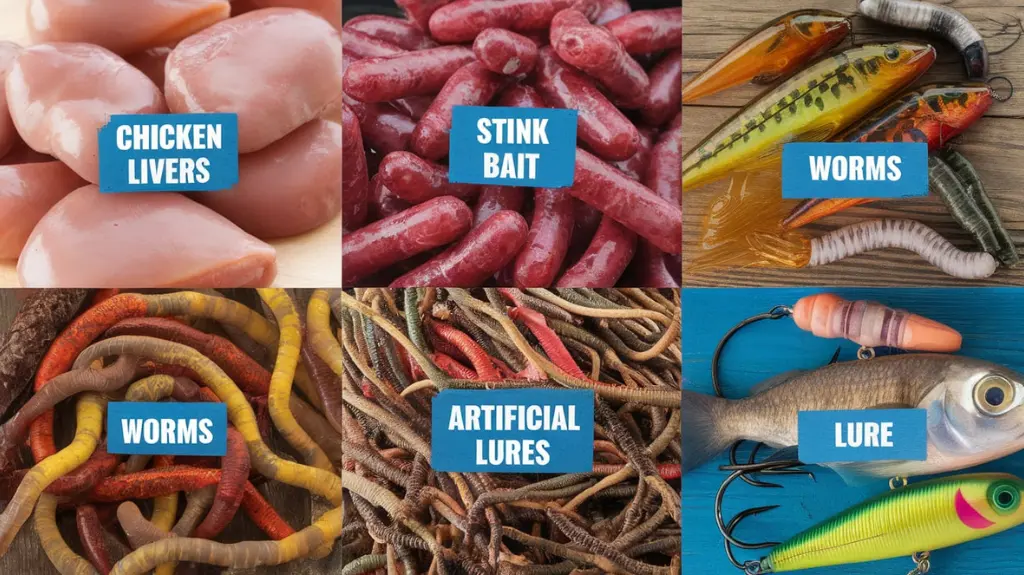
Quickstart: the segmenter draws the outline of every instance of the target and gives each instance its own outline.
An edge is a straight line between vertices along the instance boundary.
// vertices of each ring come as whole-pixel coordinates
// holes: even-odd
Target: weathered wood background
[[[298,530],[310,525],[314,518],[328,510],[329,506],[323,499],[313,500],[305,490],[276,482],[268,482],[257,488],[292,527]],[[9,550],[0,560],[0,573],[15,575],[49,575],[58,573],[44,553],[33,527],[31,516],[21,529]],[[301,560],[278,566],[248,569],[226,570],[212,566],[200,566],[202,573],[229,573],[233,575],[323,575],[341,572],[341,546],[337,545],[329,557],[319,560]],[[222,542],[234,542],[246,540],[265,540],[266,536],[240,511],[218,539]],[[28,290],[0,289],[0,334],[8,329],[18,308],[20,299]],[[73,513],[63,512],[58,515],[58,522],[66,542],[81,554]],[[74,425],[73,405],[63,405],[57,414],[58,443],[63,433],[64,441],[69,441]],[[295,460],[299,458],[276,432],[270,446],[278,455]],[[260,303],[251,290],[227,290],[233,296],[258,310]],[[113,560],[120,558],[127,549],[108,536],[108,544]],[[306,306],[310,292],[296,289],[293,293],[297,305]],[[185,501],[183,496],[179,503],[179,513],[184,509]],[[148,515],[148,507],[143,507]]]
[[[987,114],[963,135],[957,148],[975,164],[997,209],[1019,246],[1024,245],[1024,57],[1024,40],[1001,53],[991,55],[990,74],[1008,77],[1019,91],[1009,102],[994,103]],[[1001,267],[989,280],[967,282],[951,278],[910,252],[884,249],[820,268],[800,269],[720,269],[702,273],[683,272],[685,285],[887,285],[1024,284],[1024,266],[1012,270]],[[764,23],[787,12],[804,8],[823,8],[849,14],[855,9],[856,0],[762,0],[731,3],[714,0],[685,0],[684,5],[683,70],[685,79],[701,70],[740,39]],[[978,250],[972,239],[954,222],[938,197],[879,202],[843,212],[806,228],[815,236],[837,227],[879,217],[897,217],[923,221],[963,249]],[[964,12],[983,35],[991,53],[1007,48],[1020,34],[1019,20],[1024,19],[1024,4],[1019,0],[947,0],[939,2]],[[683,108],[683,151],[689,150],[740,108],[752,100],[763,89],[749,84],[724,92]],[[902,39],[927,39],[939,50],[936,64],[918,83],[966,81],[962,58],[954,47],[940,39],[921,35],[917,32],[884,26],[859,16],[854,20],[854,37],[857,43]],[[727,180],[684,192],[684,264],[698,254],[702,222],[710,201],[727,189]],[[848,39],[839,49],[850,46]],[[994,86],[1006,90],[1002,83]]]

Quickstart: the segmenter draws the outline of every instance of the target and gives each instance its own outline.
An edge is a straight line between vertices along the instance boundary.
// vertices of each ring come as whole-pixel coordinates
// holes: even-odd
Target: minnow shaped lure
[[[997,534],[1024,523],[1024,509],[1021,504],[1024,481],[1014,475],[999,473],[977,473],[929,480],[892,490],[858,504],[806,530],[773,548],[769,554],[758,561],[748,561],[746,572],[751,575],[786,572],[827,566],[842,565],[881,560],[949,547]]]
[[[781,157],[782,144],[793,141],[826,141],[912,82],[928,69],[935,60],[935,49],[930,45],[910,42],[858,46],[821,60],[766,93],[737,113],[686,154],[683,159],[682,188],[684,192],[738,171],[755,171],[776,165]]]
[[[837,12],[826,10],[797,10],[783,15],[765,24],[735,44],[706,68],[690,79],[682,89],[682,103],[694,101],[747,82],[766,85],[788,76],[843,41],[853,29],[850,18]]]
[[[941,148],[952,139],[963,132],[984,115],[993,102],[992,89],[987,85],[979,83],[967,83],[956,85],[928,85],[906,93],[889,105],[849,129],[835,140],[847,142],[927,142],[930,152]],[[796,206],[783,222],[784,229],[795,229],[848,208],[875,200],[868,198],[838,198],[834,199],[807,199]]]
[[[956,46],[963,56],[967,74],[970,79],[986,79],[988,74],[988,50],[981,35],[966,16],[951,7],[920,0],[859,0],[858,11],[868,17],[895,26],[928,32],[942,36]]]

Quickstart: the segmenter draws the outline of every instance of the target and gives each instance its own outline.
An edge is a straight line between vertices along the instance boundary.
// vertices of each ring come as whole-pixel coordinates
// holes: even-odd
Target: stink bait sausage
[[[640,137],[637,127],[605,97],[590,80],[561,61],[550,47],[540,49],[536,71],[536,88],[546,102],[554,107],[578,109],[578,137],[601,158],[613,161],[626,159],[635,154],[639,146]]]
[[[596,288],[616,284],[633,258],[637,241],[636,234],[606,215],[602,220],[587,250],[577,263],[565,272],[555,285],[559,287],[585,287]]]
[[[401,151],[407,148],[416,123],[411,117],[387,103],[363,103],[346,97],[344,102],[355,114],[359,120],[359,125],[364,142],[376,151],[385,154],[395,151]]]
[[[567,252],[572,234],[575,200],[564,188],[552,189],[538,187],[535,191],[533,216],[526,244],[516,257],[514,273],[514,282],[517,287],[548,287],[554,280],[561,269]]]
[[[682,7],[634,12],[607,23],[606,27],[612,34],[616,36],[630,54],[648,54],[673,49],[680,49],[682,41]]]
[[[497,105],[504,107],[523,107],[542,108],[547,106],[540,95],[533,87],[525,85],[518,84],[505,91],[499,99]]]
[[[344,53],[357,59],[392,56],[406,53],[407,51],[398,46],[357,30],[351,30],[345,27],[344,32]]]
[[[531,32],[545,30],[557,12],[572,5],[572,0],[457,0],[436,10],[430,17],[429,25],[432,36],[439,41],[449,43],[472,42],[479,33],[488,28],[501,28],[519,32]]]
[[[473,225],[476,227],[500,211],[507,210],[519,212],[525,203],[525,191],[522,187],[500,186],[483,186],[474,209],[474,216]]]
[[[409,142],[411,150],[424,158],[436,161],[448,155],[449,139],[452,122],[452,107],[457,106],[482,106],[488,104],[503,84],[502,76],[490,71],[479,62],[471,62],[458,70],[451,76],[417,125]]]
[[[343,33],[351,31],[357,31],[394,45],[406,50],[419,50],[436,47],[438,45],[412,22],[389,16],[374,14],[356,16],[344,24]],[[347,50],[348,37],[345,41]]]
[[[342,146],[343,150],[342,161],[343,168],[342,172],[343,224],[353,229],[359,227],[365,219],[367,213],[368,181],[366,160],[357,116],[346,104],[343,108],[342,123],[343,130],[342,137]]]
[[[550,38],[553,49],[563,61],[583,71],[600,82],[623,106],[638,107],[642,105],[650,85],[649,79],[643,68],[625,50],[620,41],[605,28],[591,24],[583,13],[569,8],[556,14],[551,22]]]
[[[510,31],[497,28],[488,28],[479,34],[474,41],[473,50],[478,60],[486,67],[493,72],[506,75],[517,75],[530,73],[536,63],[538,48],[532,39]]]
[[[657,126],[663,124],[680,111],[682,95],[682,85],[681,50],[675,50],[666,54],[655,66],[649,74],[650,86],[641,110],[641,116],[646,124]]]
[[[421,203],[429,199],[444,196],[454,196],[465,199],[473,195],[477,190],[477,186],[473,185],[449,183],[445,167],[428,161],[414,154],[407,152],[393,152],[384,157],[379,168],[381,183],[403,200],[414,204]]]
[[[417,27],[426,32],[429,28],[429,20],[434,11],[448,3],[450,0],[395,0],[395,2],[406,14],[409,20],[416,24]]]
[[[435,48],[401,54],[385,58],[367,58],[349,64],[344,77],[344,92],[351,97],[364,102],[374,102],[389,101],[410,96],[421,96],[434,94],[440,90],[455,71],[474,60],[475,56],[471,49],[461,46],[443,46]]]
[[[454,197],[440,197],[423,203],[346,235],[342,244],[343,256],[343,283],[349,285],[377,271],[431,249],[445,245],[463,236],[472,227],[472,212],[464,202]]]
[[[467,287],[479,286],[513,259],[527,239],[528,225],[520,214],[510,211],[504,211],[496,214],[468,234],[454,246],[415,269],[392,282],[391,287],[436,286]]]

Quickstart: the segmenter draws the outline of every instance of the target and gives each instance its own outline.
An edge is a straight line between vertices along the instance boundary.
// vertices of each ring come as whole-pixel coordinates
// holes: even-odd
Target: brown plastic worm
[[[162,539],[178,536],[161,529],[144,517],[136,504],[130,501],[124,501],[117,508],[117,518],[133,550]],[[105,572],[110,573],[110,567]]]
[[[212,502],[215,495],[216,485],[211,485],[201,489],[190,492],[186,495],[187,503],[182,515],[172,529],[171,532],[178,536],[189,536],[205,514]]]
[[[824,265],[875,249],[898,248],[914,252],[950,276],[965,279],[978,279],[990,277],[999,265],[998,261],[988,252],[965,252],[960,250],[932,229],[917,221],[898,219],[880,219],[855,224],[834,230],[825,235],[811,240],[811,254],[808,266]]]

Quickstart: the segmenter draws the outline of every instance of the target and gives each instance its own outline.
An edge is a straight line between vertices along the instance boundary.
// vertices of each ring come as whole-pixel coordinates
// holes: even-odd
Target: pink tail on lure
[[[897,310],[874,302],[858,301],[847,301],[833,294],[815,294],[801,299],[794,305],[792,317],[799,327],[820,337],[831,338],[844,338],[866,347],[886,346],[912,351],[951,352],[961,349],[962,335],[952,328],[924,317],[901,310]]]

